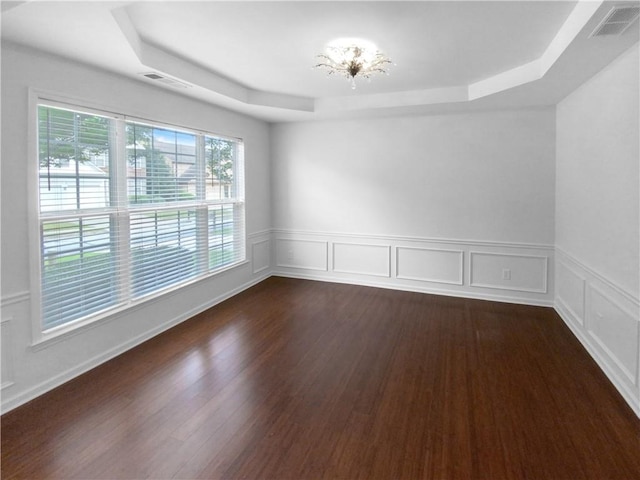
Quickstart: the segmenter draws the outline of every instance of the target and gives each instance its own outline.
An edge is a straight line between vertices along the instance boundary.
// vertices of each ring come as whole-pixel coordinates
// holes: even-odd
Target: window
[[[131,120],[124,117],[72,109],[49,102],[38,104],[40,272],[42,327],[44,331],[134,304],[152,295],[214,273],[221,269],[244,261],[244,212],[242,170],[242,142],[207,134]]]

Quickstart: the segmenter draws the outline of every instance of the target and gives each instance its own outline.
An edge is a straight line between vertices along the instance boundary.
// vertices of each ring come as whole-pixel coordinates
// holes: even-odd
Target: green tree
[[[165,155],[154,147],[153,142],[153,127],[134,124],[127,124],[126,128],[128,151],[128,159],[131,166],[139,166],[143,158],[146,172],[145,179],[145,192],[147,196],[146,200],[156,201],[161,200],[174,200],[176,195],[175,177],[171,167]]]
[[[98,116],[78,113],[46,106],[40,106],[38,110],[39,131],[39,159],[41,167],[60,167],[65,163],[72,160],[82,163],[89,161],[93,158],[106,154],[109,148],[110,124],[107,118]]]
[[[221,185],[230,185],[233,181],[233,143],[227,140],[211,137],[205,137],[205,141],[206,163],[208,172],[211,178],[211,185],[215,186],[215,180],[219,181]]]

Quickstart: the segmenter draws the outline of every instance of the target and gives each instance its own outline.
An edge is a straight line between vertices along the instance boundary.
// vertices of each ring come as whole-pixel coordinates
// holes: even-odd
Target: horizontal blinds
[[[196,160],[196,135],[128,122],[126,126],[127,144],[127,192],[129,203],[136,204],[174,202],[187,202],[194,201],[197,196],[198,166]]]
[[[41,226],[42,249],[41,256],[43,325],[45,329],[78,319],[113,306],[118,300],[117,273],[119,269],[118,260],[112,241],[114,230],[114,225],[111,216],[94,216],[96,217],[68,218],[63,221],[42,221]]]
[[[195,208],[157,211],[147,211],[130,215],[130,251],[132,294],[133,298],[142,296],[194,277],[198,275],[198,236],[197,213]]]
[[[119,307],[239,262],[245,259],[242,163],[242,144],[236,141],[96,115],[41,105],[38,109],[39,176],[41,243],[41,273],[43,330],[48,329]],[[116,144],[115,130],[125,132],[126,139]]]
[[[49,212],[99,208],[104,208],[110,206],[110,154],[111,120],[105,117],[44,106],[38,106],[38,117],[39,193],[40,207],[41,212]]]
[[[208,206],[208,266],[211,271],[240,261],[244,258],[243,206],[240,204],[229,204],[225,205]]]

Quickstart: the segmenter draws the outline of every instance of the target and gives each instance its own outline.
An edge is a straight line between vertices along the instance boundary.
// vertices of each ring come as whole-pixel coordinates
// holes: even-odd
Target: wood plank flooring
[[[640,422],[552,309],[273,277],[256,286],[2,417],[2,478],[117,479],[316,479],[640,479]]]

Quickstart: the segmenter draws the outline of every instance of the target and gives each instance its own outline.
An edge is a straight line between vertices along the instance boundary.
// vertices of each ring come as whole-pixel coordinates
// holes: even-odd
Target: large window
[[[40,267],[42,326],[44,331],[130,305],[160,292],[212,274],[221,269],[244,261],[244,211],[242,169],[242,143],[236,140],[128,119],[124,117],[72,109],[49,102],[38,104]]]

